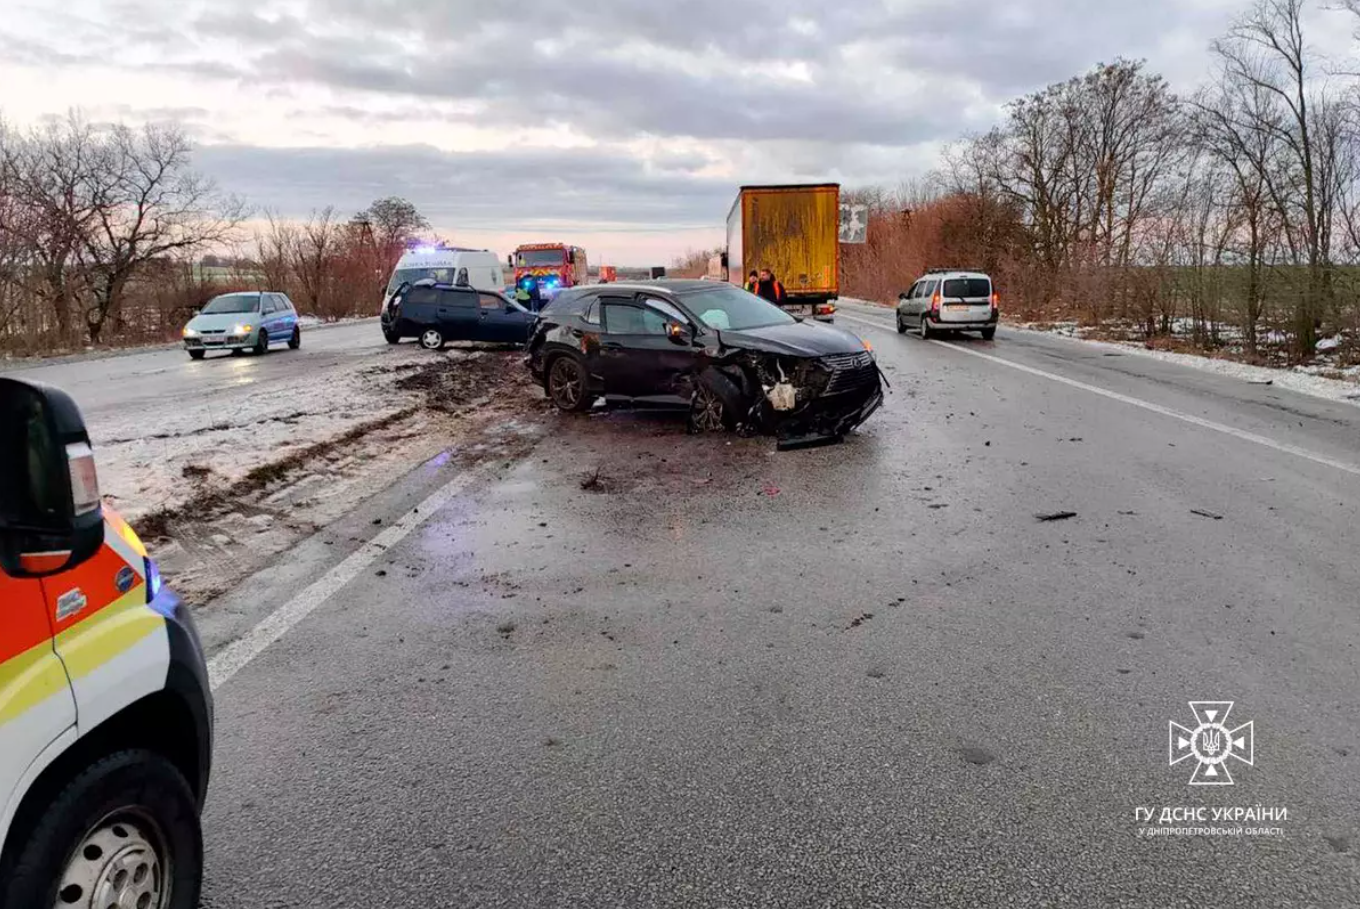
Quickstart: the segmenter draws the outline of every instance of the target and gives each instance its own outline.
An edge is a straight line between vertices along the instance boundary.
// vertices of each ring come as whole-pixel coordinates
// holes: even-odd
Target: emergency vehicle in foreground
[[[518,246],[511,257],[516,286],[527,287],[525,281],[538,284],[542,297],[547,298],[564,289],[587,284],[587,257],[584,249],[560,243],[537,243]]]
[[[100,497],[89,437],[73,399],[55,388],[9,378],[0,378],[0,909],[47,909],[51,907],[189,909],[198,905],[202,865],[200,814],[210,773],[213,719],[208,671],[190,611],[165,587],[138,536]]]

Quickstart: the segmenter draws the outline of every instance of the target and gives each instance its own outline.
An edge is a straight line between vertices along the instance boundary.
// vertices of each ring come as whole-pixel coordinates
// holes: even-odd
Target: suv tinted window
[[[613,334],[664,335],[666,330],[666,318],[658,311],[641,307],[632,303],[617,302],[605,300],[603,307],[606,332]]]
[[[950,279],[945,281],[942,295],[946,298],[989,298],[991,294],[990,280],[983,278],[970,278],[968,279]]]

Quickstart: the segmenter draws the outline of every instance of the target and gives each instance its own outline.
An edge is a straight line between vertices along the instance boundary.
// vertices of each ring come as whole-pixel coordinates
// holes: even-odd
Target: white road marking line
[[[258,623],[247,633],[217,653],[208,663],[210,687],[215,691],[270,646],[349,583],[377,559],[417,528],[447,502],[462,491],[472,477],[462,473],[441,487],[396,521],[324,574],[286,603]]]
[[[1149,402],[978,351],[932,339],[925,340],[949,350],[987,360],[1023,372],[1044,378],[1152,412],[1301,458],[1360,477],[1360,466],[1321,455],[1296,446]],[[873,320],[848,315],[842,310],[837,314],[849,320],[887,331],[894,331],[894,326],[880,324]]]

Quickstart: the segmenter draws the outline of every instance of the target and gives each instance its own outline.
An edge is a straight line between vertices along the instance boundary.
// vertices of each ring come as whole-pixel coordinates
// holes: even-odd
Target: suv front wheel
[[[188,784],[173,764],[153,752],[137,749],[114,753],[87,768],[62,789],[51,804],[42,807],[22,849],[0,883],[0,905],[21,907],[74,906],[135,906],[144,909],[193,909],[198,905],[202,868],[202,839],[196,803]]]

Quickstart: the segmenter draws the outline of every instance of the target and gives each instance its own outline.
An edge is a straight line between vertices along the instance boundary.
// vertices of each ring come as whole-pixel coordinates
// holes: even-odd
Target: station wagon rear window
[[[942,294],[945,298],[955,298],[972,299],[991,298],[991,285],[989,280],[984,278],[970,278],[968,279],[949,279],[944,282]]]

